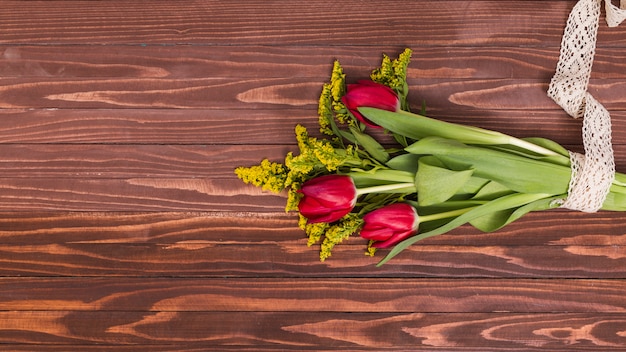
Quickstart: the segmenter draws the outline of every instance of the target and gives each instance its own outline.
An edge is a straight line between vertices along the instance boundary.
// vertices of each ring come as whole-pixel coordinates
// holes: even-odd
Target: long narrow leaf
[[[553,208],[553,201],[560,197],[551,197],[549,198],[545,198],[532,202],[517,208],[502,210],[498,212],[494,212],[475,219],[469,222],[471,225],[484,232],[490,232],[495,231],[503,227],[520,218],[524,215],[532,211],[538,211]]]
[[[489,202],[483,205],[477,207],[459,216],[442,226],[430,231],[416,235],[401,242],[394,247],[376,266],[381,266],[397,255],[402,251],[411,245],[421,240],[448,232],[472,220],[485,215],[507,209],[515,208],[552,196],[548,194],[533,194],[515,193],[517,194],[508,195]]]
[[[525,140],[520,139],[495,131],[469,126],[451,123],[404,111],[392,112],[374,108],[362,107],[358,109],[363,115],[376,124],[395,133],[403,135],[409,138],[418,140],[425,137],[432,136],[436,136],[449,139],[453,139],[467,144],[480,145],[513,145],[541,155],[563,156],[552,150]]]
[[[455,169],[461,163],[474,170],[474,175],[495,181],[519,193],[546,193],[554,195],[567,193],[571,172],[569,167],[523,157],[492,149],[466,145],[452,140],[435,137],[426,137],[405,149],[409,152],[422,155],[427,154],[434,155],[445,164],[454,164]]]
[[[451,123],[412,113],[408,113],[403,111],[394,112],[373,108],[363,107],[358,109],[362,114],[376,124],[395,133],[403,135],[409,138],[420,139],[429,136],[437,136],[445,138],[455,139],[470,144],[506,144],[508,140],[505,136],[499,133],[474,127]]]
[[[389,159],[389,155],[382,145],[372,137],[367,134],[362,132],[356,128],[351,127],[350,130],[352,134],[356,140],[357,144],[361,146],[368,154],[376,160],[381,163],[386,163]]]

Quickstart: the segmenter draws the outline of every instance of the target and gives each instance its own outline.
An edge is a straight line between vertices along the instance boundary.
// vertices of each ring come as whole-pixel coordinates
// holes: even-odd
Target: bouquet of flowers
[[[324,261],[329,257],[334,246],[354,235],[368,240],[366,254],[373,255],[377,248],[392,248],[378,264],[383,264],[409,246],[423,239],[445,233],[467,223],[484,232],[495,231],[528,213],[560,207],[566,201],[573,182],[572,154],[554,141],[541,138],[517,138],[494,131],[442,121],[424,116],[424,107],[419,114],[409,112],[407,74],[412,50],[407,49],[393,60],[384,54],[380,67],[373,70],[369,79],[348,85],[340,63],[336,60],[329,83],[323,85],[318,110],[320,131],[328,137],[320,138],[311,137],[305,127],[297,124],[295,131],[299,152],[288,152],[282,163],[263,159],[259,165],[236,168],[235,173],[243,181],[270,191],[287,193],[286,211],[298,211],[300,226],[308,236],[308,246],[321,242],[320,259]],[[615,173],[601,202],[601,210],[626,211],[626,175]],[[383,131],[393,137],[394,143],[380,143],[372,131]]]

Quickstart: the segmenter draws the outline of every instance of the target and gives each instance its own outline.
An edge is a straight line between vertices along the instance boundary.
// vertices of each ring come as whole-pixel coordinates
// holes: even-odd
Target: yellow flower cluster
[[[287,184],[299,183],[303,181],[313,173],[320,172],[331,172],[336,170],[348,161],[357,160],[358,158],[357,154],[351,145],[343,149],[335,148],[330,141],[322,139],[322,140],[313,137],[309,137],[308,132],[305,127],[301,125],[297,125],[295,129],[299,150],[299,155],[294,156],[292,152],[288,153],[285,160],[285,164],[289,171],[286,180]]]
[[[351,213],[332,225],[328,223],[307,223],[307,219],[300,214],[298,226],[303,230],[304,230],[308,237],[307,246],[311,246],[319,242],[324,237],[321,246],[319,257],[322,262],[332,255],[332,250],[334,246],[340,243],[344,240],[348,238],[359,230],[363,224],[363,220],[356,214]],[[374,247],[372,250],[367,249],[373,254]]]
[[[377,248],[371,246],[377,241],[370,240],[368,243],[367,250],[365,251],[365,255],[368,256],[372,257],[374,256],[377,249]]]
[[[327,227],[324,234],[324,239],[321,245],[320,254],[320,259],[322,262],[326,259],[331,256],[331,252],[335,245],[341,243],[343,240],[348,238],[359,230],[363,223],[363,220],[356,214],[350,213],[336,223]]]
[[[333,127],[335,119],[342,124],[355,125],[355,121],[350,116],[345,106],[340,100],[346,92],[345,75],[339,61],[335,61],[332,72],[330,82],[323,85],[319,101],[318,108],[320,131],[325,134],[330,135],[334,135]]]
[[[308,237],[307,246],[311,246],[320,241],[321,238],[324,234],[329,225],[328,223],[307,223],[307,219],[301,215],[300,216],[299,223],[299,227],[305,232]]]
[[[245,183],[260,187],[264,190],[268,190],[277,193],[281,192],[286,187],[287,171],[286,167],[284,165],[264,159],[259,165],[248,167],[239,167],[235,169],[235,172],[240,179]]]
[[[340,102],[342,97],[346,94],[345,85],[345,74],[343,73],[343,69],[337,59],[334,63],[333,68],[331,75],[331,83],[330,81],[331,89],[331,94],[334,102]]]
[[[322,90],[319,101],[318,108],[320,131],[325,134],[329,135],[333,135],[332,127],[332,119],[334,119],[334,116],[332,108],[332,101],[331,88],[330,84],[323,84]]]
[[[406,95],[408,92],[408,88],[406,85],[406,75],[412,52],[410,49],[405,49],[405,51],[399,55],[397,59],[391,60],[387,55],[383,55],[383,57],[380,68],[373,70],[370,76],[373,81],[383,84],[388,86],[401,95]]]
[[[294,182],[288,192],[288,197],[286,202],[285,211],[286,212],[298,210],[298,206],[299,202],[302,197],[302,194],[298,192],[299,187],[300,189],[300,184],[295,184]]]

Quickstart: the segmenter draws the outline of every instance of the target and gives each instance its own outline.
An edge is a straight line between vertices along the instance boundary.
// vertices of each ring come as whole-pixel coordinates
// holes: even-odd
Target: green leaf
[[[473,199],[478,200],[492,200],[508,194],[514,193],[512,190],[495,181],[489,181],[486,185],[477,192],[473,198]]]
[[[472,209],[465,213],[455,218],[444,225],[433,230],[422,233],[407,239],[395,246],[376,266],[380,266],[387,262],[409,246],[421,240],[448,232],[479,217],[487,215],[494,212],[498,212],[507,209],[515,208],[552,196],[549,194],[532,194],[516,193],[496,199]]]
[[[472,176],[458,191],[456,195],[470,198],[476,195],[485,185],[492,181],[482,178]]]
[[[405,153],[395,157],[389,160],[386,164],[389,167],[396,170],[401,170],[413,173],[413,174],[417,172],[418,162],[421,156],[409,153]]]
[[[418,140],[422,138],[433,136],[456,140],[465,144],[478,145],[511,145],[539,155],[548,156],[556,156],[562,159],[564,156],[548,148],[495,131],[464,125],[451,123],[404,111],[392,112],[374,108],[362,107],[358,109],[361,114],[376,124],[395,133],[403,135],[409,138]]]
[[[434,157],[427,156],[420,158],[415,182],[418,195],[418,202],[420,206],[430,205],[444,202],[456,194],[459,189],[469,180],[472,175],[473,171],[469,170],[455,171],[447,169],[438,159]]]
[[[559,155],[561,154],[545,155],[541,155],[536,153],[517,146],[505,145],[498,145],[494,146],[484,146],[491,149],[497,150],[531,159],[538,160],[568,167],[570,167],[571,164],[569,156]]]
[[[333,125],[333,130],[335,135],[339,137],[343,138],[349,141],[350,143],[355,144],[356,144],[356,137],[351,133],[347,131],[339,129],[336,125]]]
[[[516,209],[508,209],[504,210],[496,211],[472,220],[469,223],[476,228],[484,232],[489,232],[494,231],[502,227],[510,217],[515,210]]]
[[[524,215],[532,211],[538,211],[553,208],[552,202],[559,197],[551,197],[538,200],[527,204],[515,209],[509,209],[497,211],[478,218],[473,219],[470,224],[480,230],[486,232],[491,232],[499,229],[520,218]]]
[[[626,194],[621,192],[617,192],[611,191],[607,196],[605,200],[601,209],[603,210],[616,211],[626,211]],[[612,186],[613,188],[617,186]]]
[[[380,143],[377,142],[374,138],[367,134],[355,128],[351,127],[350,130],[355,138],[358,145],[362,146],[365,151],[376,160],[381,163],[386,163],[389,159],[389,154],[385,150]]]
[[[469,200],[461,200],[457,201],[447,201],[445,202],[427,206],[419,206],[418,202],[410,201],[405,201],[414,206],[417,210],[420,216],[436,214],[444,212],[448,212],[461,209],[465,209],[482,205],[487,203],[487,201]]]
[[[521,193],[545,193],[554,195],[567,193],[571,172],[569,167],[515,155],[502,151],[474,146],[469,146],[456,141],[437,137],[427,137],[409,146],[406,150],[419,155],[430,154],[437,156],[446,166],[452,166],[456,168],[459,164],[466,164],[473,169],[475,176],[492,180],[498,182],[514,191]]]
[[[391,134],[398,144],[402,146],[403,147],[407,147],[409,144],[409,142],[406,136],[405,136],[395,133],[392,132]]]
[[[372,108],[362,107],[358,109],[361,114],[376,124],[391,131],[413,139],[419,139],[431,136],[436,136],[458,140],[470,144],[506,144],[510,138],[497,132],[474,127],[451,123],[403,111],[393,112]]]

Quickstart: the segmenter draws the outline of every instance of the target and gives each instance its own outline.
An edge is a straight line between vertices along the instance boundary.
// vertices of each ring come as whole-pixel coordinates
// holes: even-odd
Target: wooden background
[[[336,248],[330,260],[320,263],[317,248],[308,248],[294,214],[283,213],[285,196],[268,194],[240,182],[233,173],[235,166],[255,164],[265,157],[279,161],[294,146],[293,127],[297,122],[315,130],[317,102],[322,83],[328,79],[334,58],[340,60],[351,81],[366,77],[384,52],[393,57],[409,46],[414,52],[408,79],[415,110],[425,99],[432,117],[494,129],[518,136],[545,136],[581,152],[580,122],[569,118],[545,94],[556,64],[565,20],[576,1],[331,1],[108,1],[0,1],[0,351],[408,351],[626,351],[626,218],[618,213],[585,214],[559,210],[529,215],[498,232],[484,235],[466,226],[413,247],[380,269],[374,266],[378,259],[364,256],[364,242],[357,237]],[[626,172],[626,25],[611,30],[602,21],[590,91],[612,114],[618,171]]]

